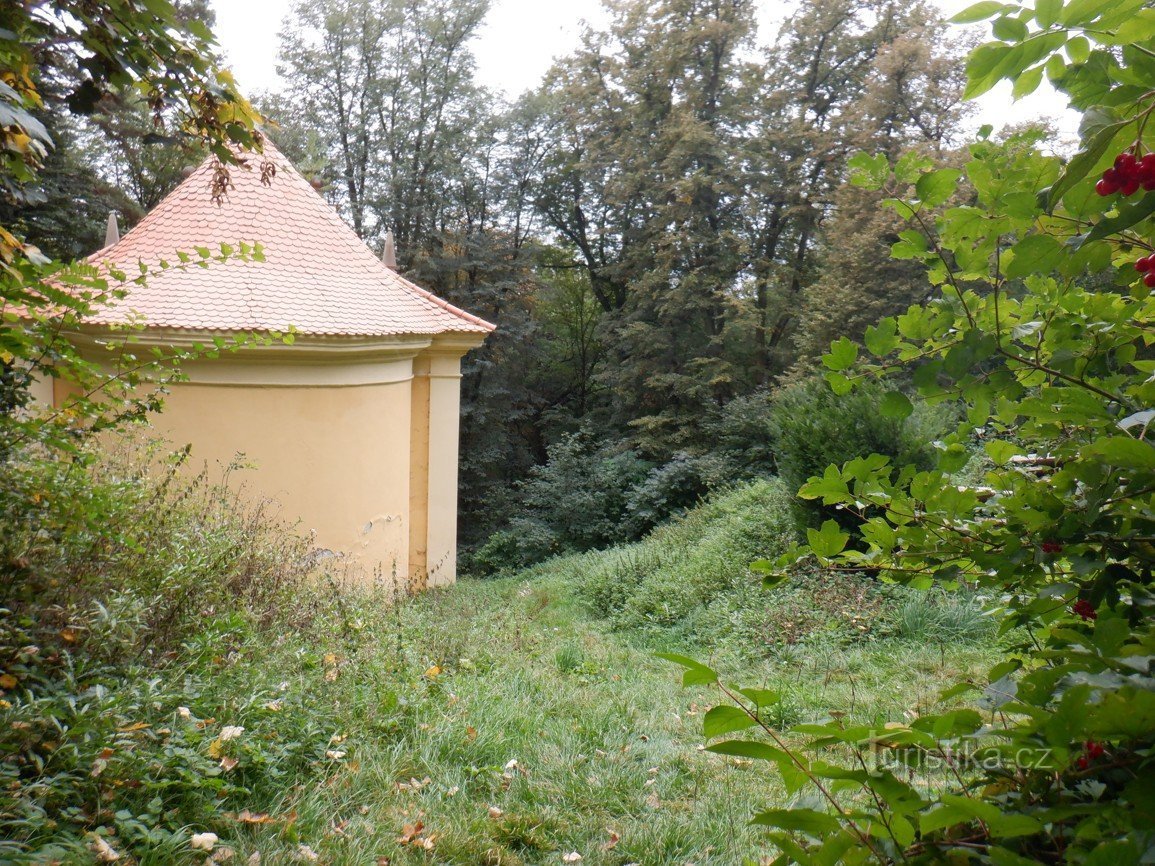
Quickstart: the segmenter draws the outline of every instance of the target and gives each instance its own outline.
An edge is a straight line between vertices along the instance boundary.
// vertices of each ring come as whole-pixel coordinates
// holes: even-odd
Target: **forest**
[[[547,864],[1139,866],[1155,859],[1155,139],[1155,6],[1148,0],[982,0],[944,22],[926,2],[818,0],[800,5],[771,37],[756,35],[752,0],[615,0],[609,20],[513,104],[480,87],[471,47],[490,7],[484,0],[301,0],[281,29],[281,91],[244,95],[222,63],[205,0],[34,0],[0,5],[0,861],[16,864]],[[259,243],[197,248],[129,272],[84,261],[103,241],[110,211],[132,227],[202,159],[209,203],[228,197],[241,170],[265,187],[271,139],[374,251],[392,234],[403,274],[499,326],[467,362],[462,383],[461,582],[417,592],[382,573],[358,582],[293,522],[149,432],[184,365],[290,342],[291,329],[151,351],[133,326],[99,327],[98,314],[169,269],[262,264]],[[1017,101],[1046,83],[1082,118],[1073,149],[1036,123],[973,129],[968,105],[1004,84]],[[47,403],[32,393],[47,378],[60,387]],[[84,347],[118,349],[115,368]],[[299,177],[297,189],[337,225]]]
[[[882,198],[849,185],[846,160],[860,149],[896,156],[911,149],[948,161],[960,145],[965,113],[961,60],[967,47],[929,3],[829,0],[805,4],[763,50],[756,47],[754,5],[746,0],[679,0],[619,3],[607,31],[585,31],[580,50],[559,60],[538,87],[510,105],[477,85],[471,43],[486,19],[487,1],[322,0],[298,4],[282,28],[279,68],[287,85],[280,93],[252,95],[278,145],[375,249],[392,230],[402,272],[422,286],[499,325],[494,337],[468,358],[463,392],[460,541],[482,570],[537,561],[549,554],[634,539],[719,486],[776,469],[775,455],[762,436],[775,390],[808,377],[833,337],[860,338],[866,326],[928,295],[922,265],[888,258],[900,221],[876,207]],[[50,254],[77,257],[101,246],[106,212],[116,211],[126,229],[163,198],[199,156],[158,129],[147,105],[128,95],[101,101],[87,117],[52,113],[59,141],[45,171],[45,203],[11,216]],[[204,3],[185,6],[183,15],[212,24],[212,12]]]

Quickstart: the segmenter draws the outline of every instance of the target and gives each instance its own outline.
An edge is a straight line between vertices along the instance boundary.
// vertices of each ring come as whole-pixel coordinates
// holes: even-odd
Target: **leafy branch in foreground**
[[[972,96],[1009,77],[1021,96],[1046,76],[1084,112],[1081,150],[1068,162],[1041,153],[1029,133],[996,144],[984,129],[962,171],[935,168],[914,154],[896,162],[860,154],[851,164],[856,184],[891,196],[885,203],[907,222],[891,255],[922,261],[939,290],[935,299],[868,329],[863,346],[839,339],[823,359],[831,388],[845,394],[865,380],[904,374],[924,401],[960,400],[966,419],[937,445],[937,466],[921,471],[874,454],[831,467],[802,486],[800,496],[859,515],[861,544],[830,520],[777,563],[758,563],[771,586],[806,558],[835,569],[868,569],[891,581],[921,588],[969,586],[993,601],[1005,655],[982,682],[964,682],[940,695],[940,711],[881,726],[833,716],[780,733],[764,722],[764,709],[776,696],[719,684],[730,701],[705,717],[708,738],[754,728],[768,740],[723,740],[710,750],[775,763],[795,804],[759,814],[786,862],[951,862],[997,863],[1146,863],[1155,849],[1155,679],[1150,668],[1155,657],[1155,443],[1151,429],[1155,414],[1155,305],[1144,265],[1155,246],[1155,177],[1144,174],[1153,137],[1147,124],[1155,81],[1155,11],[1140,1],[1042,0],[1034,5],[982,2],[959,16],[965,22],[993,17],[994,42],[977,47],[967,66]],[[979,449],[987,467],[980,483],[961,483],[956,475]],[[900,417],[913,411],[909,393],[895,387],[882,411]],[[718,682],[714,671],[678,657],[690,683]]]

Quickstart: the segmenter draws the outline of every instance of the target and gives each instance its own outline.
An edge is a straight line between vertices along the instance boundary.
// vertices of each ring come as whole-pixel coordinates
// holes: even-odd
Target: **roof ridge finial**
[[[397,267],[394,239],[392,231],[387,231],[385,235],[382,256],[382,262],[390,269],[396,271]]]
[[[120,238],[120,234],[116,211],[110,211],[107,222],[104,246],[107,248],[119,242]]]

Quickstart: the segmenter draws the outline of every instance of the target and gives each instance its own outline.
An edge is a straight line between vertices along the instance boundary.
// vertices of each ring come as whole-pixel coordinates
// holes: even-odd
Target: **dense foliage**
[[[783,733],[766,720],[779,695],[760,689],[720,687],[735,702],[717,707],[705,717],[708,738],[756,727],[765,739],[723,739],[712,751],[775,763],[795,802],[758,814],[788,862],[1141,863],[1150,859],[1155,818],[1155,720],[1152,541],[1155,524],[1155,449],[1149,432],[1155,399],[1150,266],[1155,179],[1148,127],[1155,73],[1155,11],[1138,0],[1099,2],[1043,0],[1032,5],[981,2],[959,16],[962,21],[992,18],[995,41],[978,46],[968,60],[968,95],[977,95],[1010,78],[1018,95],[1037,87],[1045,75],[1084,114],[1080,150],[1068,162],[1041,153],[1029,135],[999,145],[981,136],[961,169],[937,168],[925,156],[860,156],[851,161],[857,185],[886,194],[885,205],[908,223],[891,252],[900,259],[925,262],[937,291],[931,301],[867,329],[863,347],[844,337],[823,358],[834,393],[850,394],[864,382],[905,372],[925,400],[961,399],[966,419],[937,445],[937,462],[927,470],[874,455],[831,466],[802,486],[801,496],[858,514],[865,546],[854,545],[833,519],[807,533],[809,543],[778,561],[788,569],[809,558],[831,570],[877,571],[888,580],[914,587],[974,587],[991,598],[1008,646],[985,679],[964,681],[943,695],[949,707],[876,726],[825,718]],[[982,448],[988,463],[978,483],[958,483],[973,444]],[[911,414],[911,399],[895,387],[881,405],[892,418]],[[717,682],[712,670],[680,656],[688,682]],[[970,201],[933,214],[963,189]],[[932,784],[921,783],[927,768],[940,770]]]
[[[559,58],[540,86],[509,104],[477,83],[470,42],[483,25],[490,4],[394,0],[303,0],[295,5],[280,51],[286,88],[259,103],[283,125],[275,134],[290,157],[316,168],[326,194],[370,244],[393,230],[405,274],[499,326],[483,348],[466,358],[462,428],[462,542],[474,549],[496,530],[519,534],[509,521],[533,505],[534,469],[565,451],[565,438],[583,429],[611,454],[632,452],[652,466],[713,456],[716,424],[731,404],[771,387],[788,369],[814,367],[835,322],[858,330],[926,293],[921,262],[884,263],[896,219],[869,219],[876,197],[846,185],[845,160],[859,147],[949,153],[962,114],[960,54],[931,5],[880,0],[823,0],[805,5],[757,48],[753,0],[636,0],[615,5],[604,28],[587,28],[577,52]],[[855,279],[823,282],[827,258]],[[762,449],[761,430],[740,442],[737,449]],[[857,245],[831,242],[852,233]]]

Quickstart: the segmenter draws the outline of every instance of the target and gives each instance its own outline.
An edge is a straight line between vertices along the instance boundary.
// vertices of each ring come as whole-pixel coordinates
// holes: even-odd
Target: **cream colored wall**
[[[317,546],[348,555],[367,580],[378,570],[387,578],[394,574],[417,588],[455,581],[461,356],[482,341],[478,334],[360,340],[316,338],[300,339],[293,345],[255,346],[182,365],[189,380],[170,385],[163,411],[151,418],[153,429],[177,447],[192,444],[190,468],[196,472],[206,465],[217,479],[239,454],[254,468],[232,476],[256,496],[275,500],[286,519],[315,534]],[[203,341],[205,336],[178,332],[149,335],[157,346],[183,345]],[[91,356],[99,358],[99,341],[76,335]],[[55,403],[68,399],[68,389],[57,383]]]
[[[276,500],[288,520],[300,519],[300,529],[315,532],[318,547],[355,555],[367,579],[378,566],[386,577],[408,575],[409,453],[410,400],[408,381],[346,387],[280,387],[183,383],[173,386],[163,412],[153,418],[153,427],[176,445],[192,443],[191,464],[195,469],[205,464],[219,472],[240,454],[256,468],[234,476],[256,495]]]

